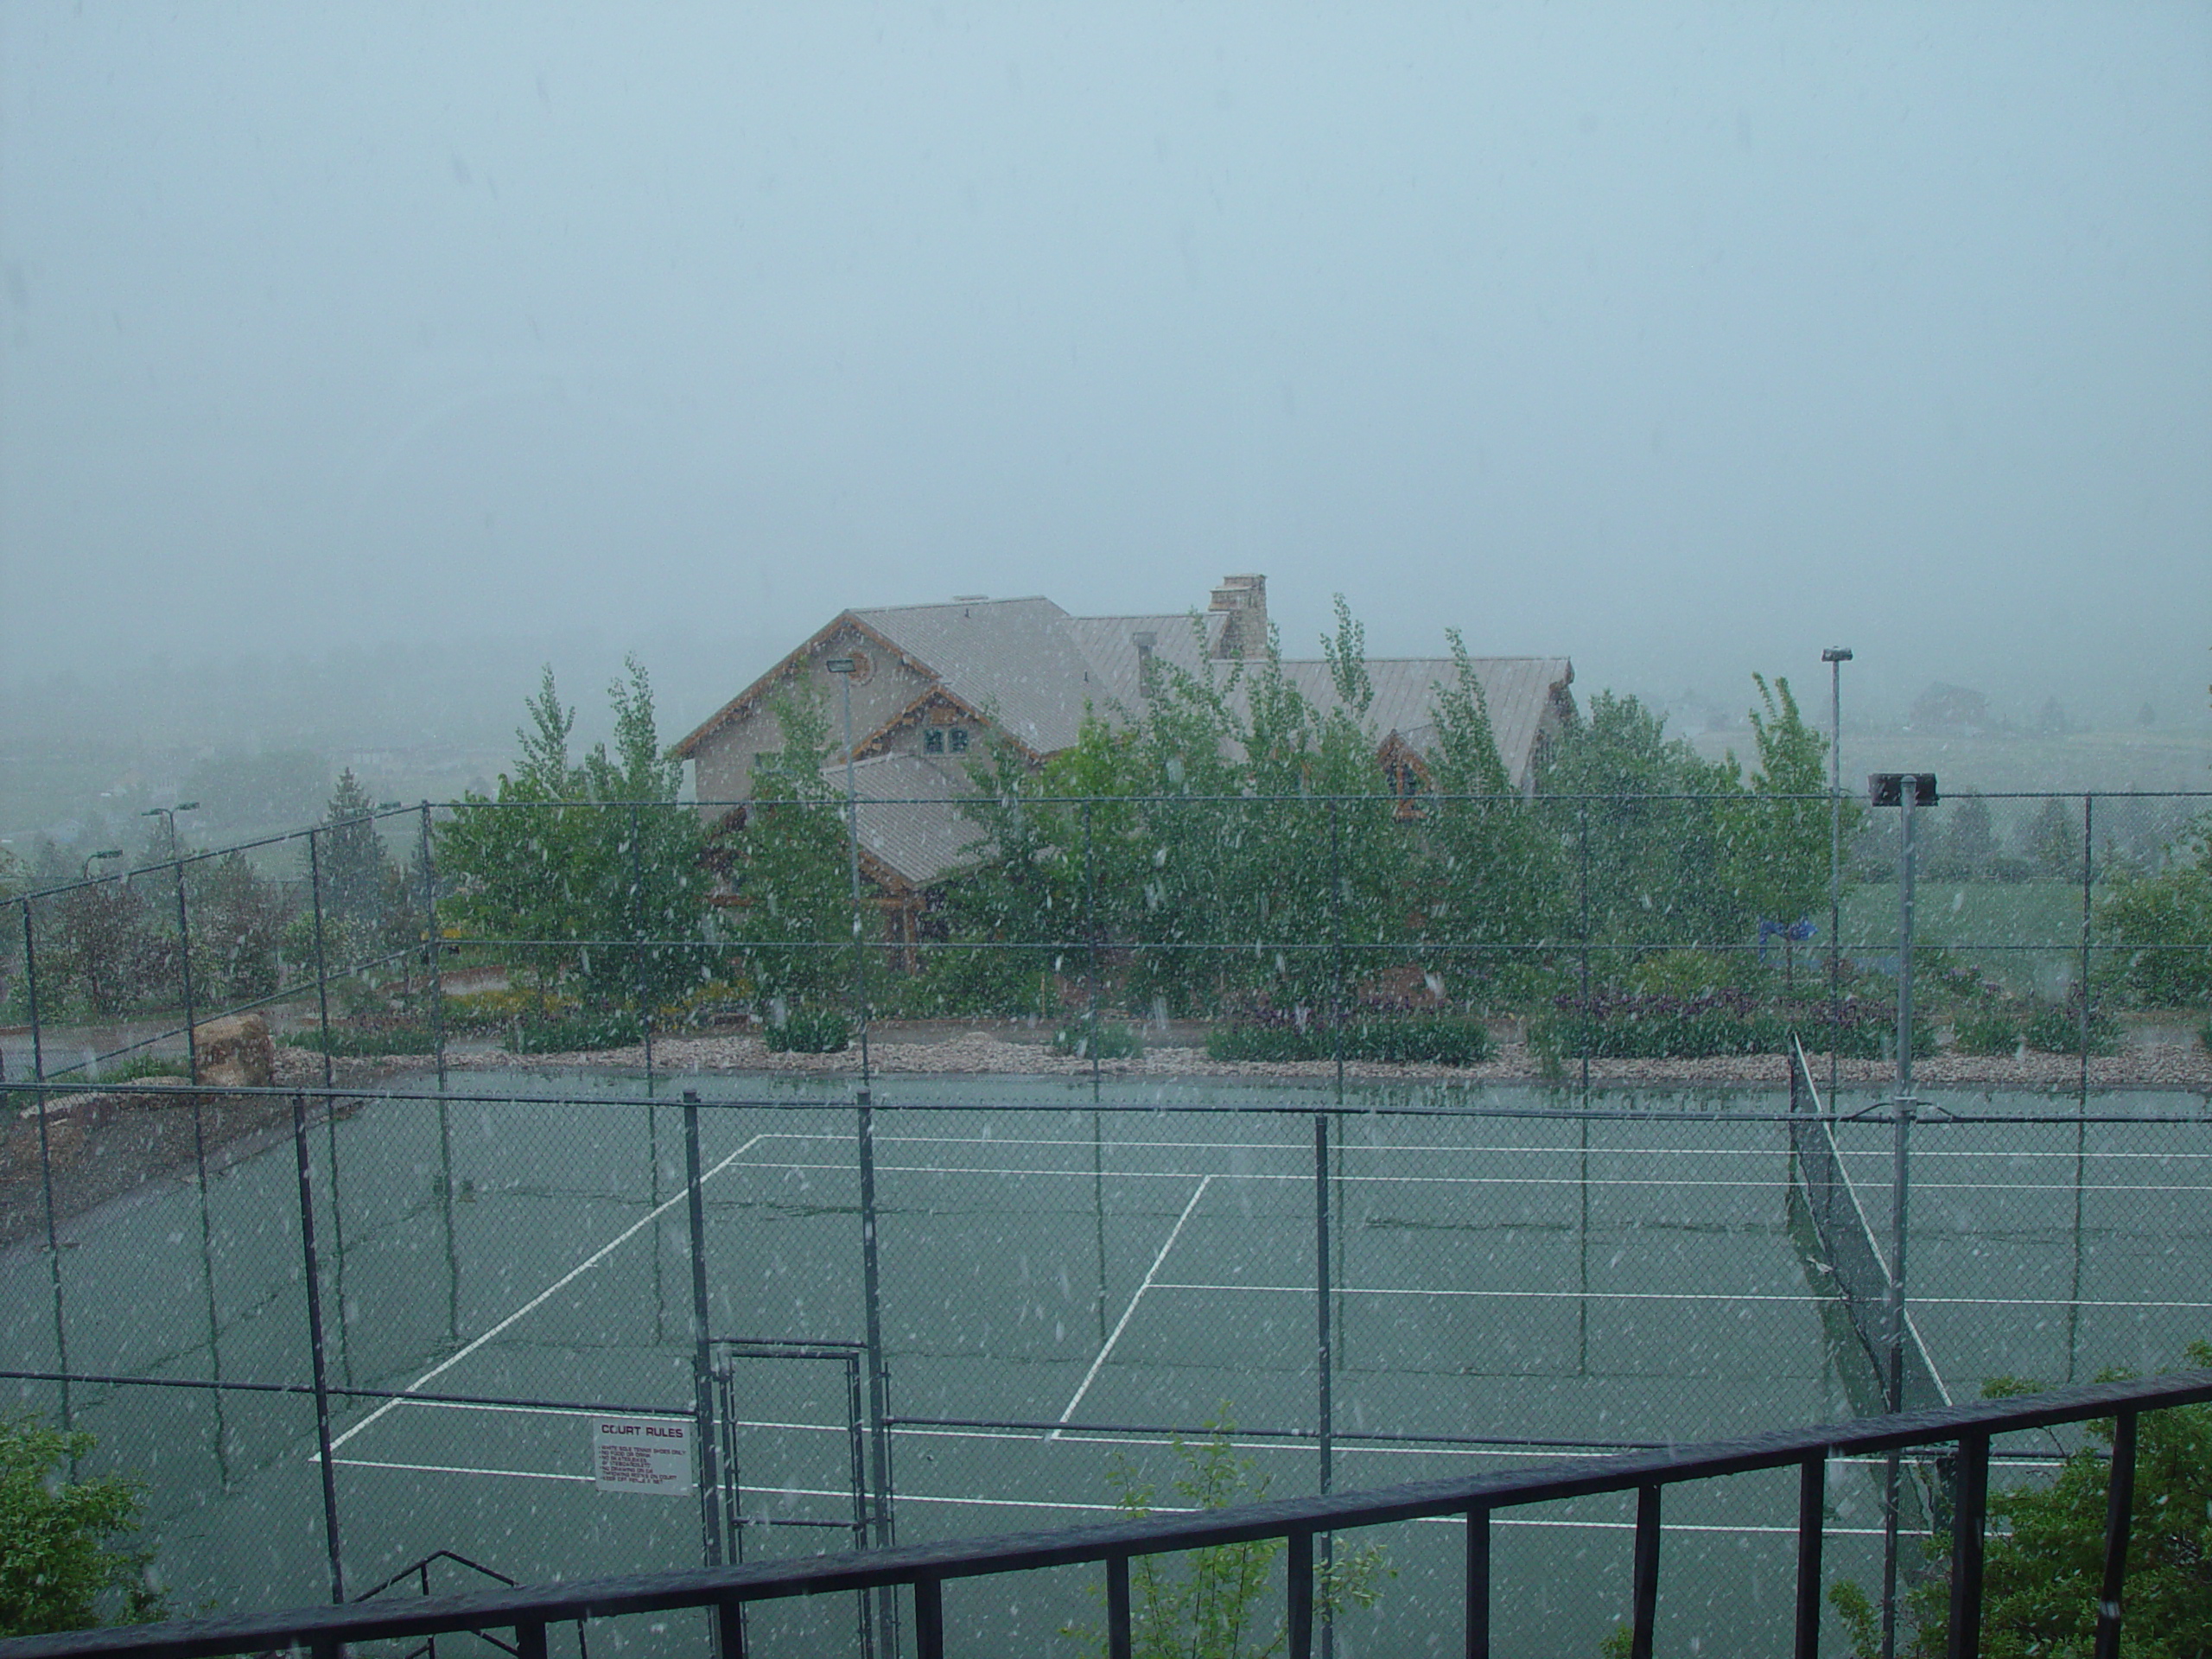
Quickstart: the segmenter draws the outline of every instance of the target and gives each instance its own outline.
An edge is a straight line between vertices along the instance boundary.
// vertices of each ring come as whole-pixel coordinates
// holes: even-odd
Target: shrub
[[[1836,1052],[1849,1058],[1878,1058],[1891,1052],[1896,1022],[1892,1006],[1863,997],[1845,997],[1839,1010],[1824,1002],[1785,1003],[1763,1001],[1745,991],[1724,989],[1693,995],[1649,995],[1608,989],[1593,991],[1586,1005],[1572,995],[1558,998],[1556,1015],[1533,1027],[1530,1040],[1548,1058],[1564,1059],[1586,1052],[1594,1058],[1707,1058],[1784,1052],[1793,1029],[1809,1051],[1826,1052],[1833,1036]],[[1915,1057],[1928,1057],[1936,1052],[1933,1025],[1919,1018],[1913,1027]]]
[[[436,1052],[436,1033],[427,1027],[396,1022],[334,1025],[328,1029],[328,1053],[343,1058],[373,1058],[391,1055],[420,1055]],[[321,1030],[306,1028],[285,1033],[276,1039],[282,1045],[319,1054],[326,1051]]]
[[[2087,1446],[2068,1456],[2050,1484],[1991,1491],[1985,1547],[1981,1652],[1996,1659],[2088,1653],[2092,1646],[2101,1593],[2109,1465],[2100,1450]],[[2212,1573],[2206,1571],[2204,1531],[2212,1510],[2212,1406],[2198,1404],[2144,1413],[2139,1420],[2133,1527],[2123,1592],[2125,1652],[2163,1659],[2179,1659],[2212,1650]],[[1930,1571],[1902,1598],[1897,1652],[1906,1659],[1936,1659],[1946,1651],[1948,1624],[1948,1539],[1939,1533],[1932,1543]],[[1847,1580],[1833,1586],[1828,1597],[1852,1634],[1856,1655],[1869,1659],[1880,1652],[1878,1608],[1859,1586]],[[1985,1397],[2025,1394],[2040,1384],[1999,1378],[1984,1385]],[[2187,1350],[2190,1363],[2212,1367],[2212,1347],[2197,1341]],[[2087,1425],[2090,1439],[2109,1447],[2113,1425],[2107,1420]],[[2098,1381],[2116,1380],[2127,1374],[2107,1371]]]
[[[64,1465],[93,1451],[94,1436],[54,1431],[32,1418],[0,1415],[0,1638],[91,1628],[100,1624],[100,1604],[119,1594],[122,1623],[140,1623],[164,1615],[163,1598],[146,1581],[152,1552],[126,1547],[139,1528],[145,1489],[137,1482],[109,1477],[79,1481],[61,1478]]]
[[[632,1046],[644,1040],[644,1021],[634,1011],[618,1009],[583,1010],[552,1016],[524,1017],[516,1023],[513,1035],[519,1042],[514,1052],[527,1054],[564,1052]]]
[[[1103,1059],[1131,1059],[1141,1058],[1144,1051],[1140,1033],[1129,1026],[1115,1023],[1101,1023],[1094,1027],[1084,1021],[1072,1021],[1056,1029],[1050,1046],[1055,1054]]]
[[[781,1023],[769,1025],[764,1036],[767,1048],[773,1052],[825,1053],[843,1051],[850,1043],[851,1022],[844,1014],[835,1010],[796,1010],[789,1013]]]
[[[1976,1056],[2011,1055],[2017,1052],[2022,1040],[2019,1022],[2008,1008],[1984,1007],[1962,1011],[1955,1022],[1955,1046],[1958,1052]]]
[[[2077,997],[2063,1005],[2046,1005],[2030,1017],[2025,1028],[2025,1039],[2030,1047],[2043,1052],[2078,1055],[2083,1052],[2082,1004]],[[2117,1052],[2119,1045],[2118,1022],[2106,1011],[2092,1007],[2088,1023],[2088,1052],[2092,1055],[2108,1055]]]
[[[189,1078],[190,1070],[188,1061],[159,1058],[147,1053],[139,1053],[130,1057],[111,1066],[102,1066],[99,1079],[105,1083],[125,1082],[152,1078]]]
[[[1496,1046],[1482,1022],[1468,1017],[1425,1015],[1396,1019],[1357,1018],[1342,1027],[1342,1054],[1348,1060],[1401,1064],[1474,1065],[1491,1058]],[[1265,1063],[1332,1059],[1338,1052],[1338,1039],[1325,1022],[1312,1019],[1301,1027],[1289,1020],[1250,1020],[1216,1027],[1208,1033],[1207,1056],[1219,1061]]]
[[[1133,1652],[1150,1659],[1261,1659],[1281,1650],[1287,1633],[1268,1618],[1281,1592],[1271,1588],[1273,1562],[1285,1547],[1281,1539],[1263,1539],[1170,1554],[1137,1555],[1128,1563]],[[1266,1497],[1268,1484],[1249,1459],[1235,1452],[1225,1412],[1207,1426],[1207,1440],[1195,1446],[1177,1434],[1170,1442],[1181,1471],[1172,1484],[1185,1508],[1211,1511]],[[1380,1599],[1382,1580],[1396,1576],[1382,1546],[1371,1544],[1347,1551],[1328,1564],[1315,1563],[1313,1610],[1320,1620],[1332,1619],[1352,1607],[1369,1608]],[[1157,1493],[1119,1456],[1107,1470],[1117,1508],[1134,1519],[1151,1515]],[[1109,1649],[1104,1632],[1072,1624],[1060,1631],[1101,1656]]]

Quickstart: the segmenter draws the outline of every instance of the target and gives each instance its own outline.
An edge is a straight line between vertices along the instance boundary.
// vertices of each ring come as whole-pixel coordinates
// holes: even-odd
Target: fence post
[[[1587,1108],[1591,1084],[1591,1044],[1592,1034],[1590,957],[1592,916],[1590,882],[1589,806],[1586,797],[1579,802],[1579,878],[1580,922],[1580,1003],[1577,1025],[1580,1065],[1580,1081],[1584,1106]]]
[[[699,1095],[689,1088],[683,1094],[694,1344],[694,1410],[702,1493],[702,1553],[706,1567],[720,1566],[723,1556],[715,1458],[711,1368],[712,1363],[699,1131]]]
[[[176,861],[175,867],[179,932],[181,982],[188,1050],[188,1078],[195,1087],[198,1083],[195,1006],[191,969],[188,899],[181,857],[178,857],[173,815],[170,820],[170,851]],[[199,1098],[194,1096],[196,1138],[199,1131]],[[205,1185],[204,1155],[200,1164],[200,1179]]]
[[[2088,1079],[2090,1020],[2093,879],[2094,793],[2083,794],[2082,885],[2080,966],[2080,1038],[2079,1094],[2080,1110],[2086,1115]]]
[[[1315,1277],[1317,1322],[1317,1414],[1319,1464],[1319,1491],[1325,1496],[1332,1491],[1332,1294],[1330,1266],[1331,1221],[1329,1190],[1329,1125],[1327,1114],[1316,1112],[1313,1120],[1315,1216],[1316,1235]]]
[[[446,1031],[442,988],[442,943],[438,916],[430,803],[426,799],[420,804],[420,861],[422,865],[426,946],[426,976],[430,1004],[439,1090],[442,1096],[447,1088]]]
[[[315,1243],[311,1184],[311,1160],[308,1142],[303,1094],[295,1093],[292,1099],[302,1252],[327,1546],[332,1602],[340,1605],[346,1601],[339,1513],[333,1458],[326,1346],[321,1308],[318,1257]]]
[[[1907,1095],[1896,1106],[1892,1155],[1891,1259],[1885,1335],[1887,1346],[1885,1389],[1889,1411],[1903,1412],[1904,1356],[1906,1325],[1906,1250],[1909,1236],[1908,1221],[1910,1138],[1914,1102]],[[1898,1542],[1902,1452],[1893,1448],[1885,1459],[1884,1492],[1884,1580],[1882,1617],[1882,1659],[1894,1659],[1897,1608]]]
[[[633,802],[628,808],[632,893],[633,957],[633,984],[642,1024],[647,1099],[654,1095],[653,1014],[645,967],[646,941],[645,899],[642,855],[641,823],[639,806]]]
[[[1330,851],[1330,913],[1332,1025],[1336,1103],[1341,1108],[1344,1096],[1344,950],[1341,909],[1343,889],[1341,835],[1338,802],[1332,797],[1328,803]]]
[[[334,1066],[331,1040],[325,921],[320,874],[318,842],[319,830],[312,828],[308,831],[320,1031],[324,1087],[323,1112],[331,1169],[330,1176],[334,1281],[338,1301],[338,1327],[340,1367],[349,1387],[352,1382],[345,1294],[345,1256],[337,1141],[335,1131]]]
[[[60,1402],[63,1430],[67,1433],[73,1427],[64,1299],[61,1280],[49,1135],[49,1096],[44,1086],[40,1008],[38,1001],[34,924],[30,898],[22,900],[24,938],[26,994],[32,1041],[34,1096],[37,1116],[40,1160],[58,1370],[61,1375]]]
[[[1094,1105],[1101,1099],[1101,1066],[1098,1049],[1099,1001],[1097,931],[1095,908],[1096,871],[1093,827],[1093,801],[1086,798],[1083,804],[1084,849],[1084,935],[1086,944],[1085,974],[1088,1008],[1088,1044]]]
[[[895,1541],[888,1419],[888,1381],[882,1335],[877,1210],[875,1194],[872,1091],[864,1086],[857,1094],[857,1138],[861,1230],[865,1333],[869,1370],[869,1420],[874,1484],[875,1487],[875,1541],[878,1548],[888,1548]],[[898,1652],[896,1591],[887,1585],[879,1592],[881,1625],[889,1652]]]

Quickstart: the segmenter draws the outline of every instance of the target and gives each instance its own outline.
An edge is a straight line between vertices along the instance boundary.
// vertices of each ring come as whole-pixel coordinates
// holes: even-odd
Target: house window
[[[969,734],[966,729],[956,728],[950,730],[950,747],[951,752],[957,753],[966,753],[969,746]]]
[[[944,750],[944,733],[940,729],[925,729],[923,734],[923,744],[925,753],[942,753]]]

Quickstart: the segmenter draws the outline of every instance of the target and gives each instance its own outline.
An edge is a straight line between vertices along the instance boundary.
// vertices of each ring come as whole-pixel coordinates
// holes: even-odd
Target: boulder
[[[265,1087],[271,1084],[275,1056],[267,1019],[258,1012],[225,1017],[197,1025],[194,1031],[200,1083],[220,1087]]]

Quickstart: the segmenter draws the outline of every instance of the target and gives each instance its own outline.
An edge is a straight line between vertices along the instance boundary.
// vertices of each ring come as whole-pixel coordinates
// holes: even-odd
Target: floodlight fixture
[[[1853,660],[1854,653],[1850,648],[1831,647],[1822,650],[1821,659],[1823,663],[1838,664]]]
[[[125,855],[122,849],[109,849],[92,852],[84,858],[81,874],[82,879],[90,880],[90,865],[96,861],[120,859]]]
[[[850,657],[838,657],[826,659],[824,664],[826,671],[835,675],[849,676],[855,672],[855,659]]]

